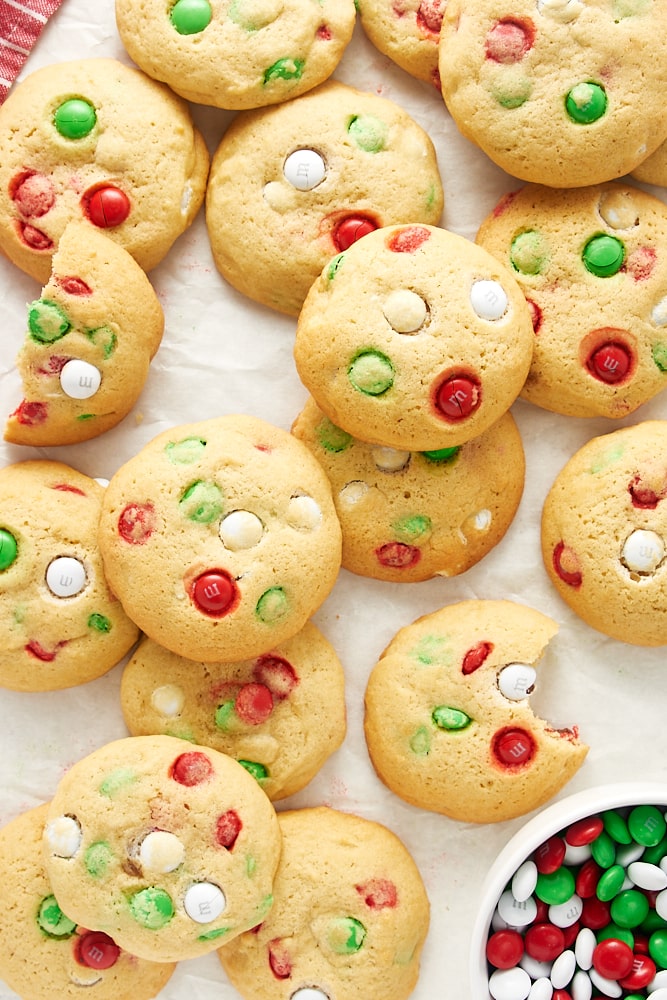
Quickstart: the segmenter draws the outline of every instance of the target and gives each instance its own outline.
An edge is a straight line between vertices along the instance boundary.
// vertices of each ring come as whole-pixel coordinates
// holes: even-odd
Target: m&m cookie
[[[47,460],[30,460],[0,469],[0,686],[20,691],[43,691],[71,687],[99,677],[116,665],[129,651],[138,638],[138,628],[128,617],[106,582],[97,537],[104,489],[98,482],[64,464]]]
[[[210,157],[202,136],[193,124],[188,106],[165,86],[113,59],[99,58],[52,64],[32,72],[11,93],[0,109],[0,248],[14,264],[43,284],[49,280],[51,259],[68,222],[81,220],[94,229],[100,229],[127,250],[146,271],[162,260],[178,236],[190,226],[203,201]]]
[[[3,904],[0,910],[0,976],[9,987],[26,1000],[50,1000],[55,996],[73,1000],[88,992],[99,1000],[115,1000],[119,997],[131,996],[136,1000],[151,1000],[166,985],[174,970],[174,964],[139,959],[120,948],[109,934],[79,925],[62,911],[47,877],[42,856],[42,836],[49,805],[41,805],[17,816],[0,830],[0,876],[3,888]]]
[[[329,260],[364,235],[380,227],[400,222],[438,223],[443,209],[443,190],[432,140],[404,109],[392,101],[331,80],[296,99],[277,107],[239,113],[225,133],[213,158],[206,198],[206,219],[214,260],[222,276],[242,294],[280,312],[296,316],[312,283]]]
[[[365,33],[378,50],[411,75],[441,89],[438,64],[438,46],[444,11],[448,0],[358,0],[359,18]]]
[[[110,935],[117,945],[143,958],[164,963],[206,954],[263,920],[273,903],[272,888],[280,852],[280,832],[274,808],[252,775],[233,759],[210,748],[197,748],[187,741],[165,736],[138,736],[112,741],[74,764],[61,779],[49,808],[42,841],[47,873],[57,902],[67,916],[84,927]]]
[[[502,169],[523,180],[563,188],[601,183],[629,173],[661,144],[667,134],[667,107],[660,97],[667,82],[667,7],[640,0],[536,0],[448,0],[445,10],[438,52],[443,99],[462,134],[477,145]]]
[[[490,823],[514,818],[541,806],[560,790],[582,765],[588,750],[574,728],[556,729],[535,715],[528,701],[537,683],[537,662],[558,629],[554,621],[534,609],[505,600],[471,600],[454,603],[421,618],[398,631],[369,675],[365,699],[365,735],[370,756],[378,776],[395,794],[413,805],[468,823]]]
[[[133,61],[149,75],[168,84],[176,93],[193,102],[236,110],[272,105],[294,98],[327,79],[336,67],[352,35],[355,23],[355,0],[232,0],[115,0],[116,21],[121,39]]]
[[[568,416],[621,418],[629,414],[667,387],[667,255],[662,234],[667,228],[667,206],[657,198],[629,185],[617,182],[562,191],[530,184],[504,197],[480,227],[476,241],[510,268],[521,286],[531,309],[535,337],[532,365],[521,395],[539,406]]]
[[[650,420],[591,439],[574,454],[557,475],[543,505],[541,530],[542,552],[547,575],[566,604],[591,627],[618,640],[640,646],[660,646],[667,643],[667,466],[664,455],[667,448],[667,421]]]
[[[368,445],[333,424],[310,398],[293,425],[292,433],[307,445],[324,468],[330,481],[343,536],[342,567],[358,574],[392,582],[416,582],[438,575],[449,577],[463,573],[484,557],[504,536],[515,515],[524,487],[525,461],[520,433],[509,411],[483,433],[464,445],[423,452]]]
[[[101,518],[99,543],[110,584],[131,617],[150,638],[174,652],[193,660],[229,662],[259,656],[295,635],[327,597],[337,577],[341,558],[341,533],[327,477],[306,447],[287,432],[252,416],[227,416],[175,427],[158,435],[115,473],[107,489]]]
[[[487,251],[459,235],[437,227],[415,224],[386,227],[369,234],[329,262],[311,288],[298,318],[294,354],[299,376],[329,420],[361,440],[402,450],[429,451],[461,445],[484,432],[508,410],[522,388],[530,366],[534,342],[530,311],[512,272]]]
[[[429,927],[430,907],[421,875],[405,845],[385,825],[323,806],[283,812],[278,815],[282,838],[282,853],[274,885],[274,906],[260,926],[218,949],[219,958],[231,982],[245,1000],[367,1000],[371,997],[387,1000],[407,1000],[417,984],[422,949]]]
[[[343,668],[332,646],[312,623],[307,623],[295,637],[256,658],[233,663],[200,663],[174,654],[146,638],[142,639],[123,672],[120,695],[123,714],[131,735],[166,734],[211,747],[236,758],[255,778],[271,800],[282,799],[301,790],[342,743],[346,728]]]
[[[7,421],[4,438],[16,444],[42,446],[69,444],[95,437],[119,423],[130,412],[145,384],[150,363],[160,344],[165,323],[161,305],[146,275],[129,253],[106,235],[79,221],[67,225],[52,259],[52,275],[39,298],[28,306],[28,331],[16,362],[23,381],[23,398]]]

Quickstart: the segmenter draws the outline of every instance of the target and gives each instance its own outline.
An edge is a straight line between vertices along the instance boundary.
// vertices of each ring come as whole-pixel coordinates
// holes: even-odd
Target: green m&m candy
[[[90,134],[95,126],[97,119],[96,110],[90,102],[82,98],[70,98],[57,107],[54,114],[54,125],[59,134],[64,138],[75,140],[83,138]]]
[[[171,22],[176,31],[182,35],[188,35],[200,33],[209,25],[212,17],[212,11],[208,0],[178,0],[171,9],[170,18]]]

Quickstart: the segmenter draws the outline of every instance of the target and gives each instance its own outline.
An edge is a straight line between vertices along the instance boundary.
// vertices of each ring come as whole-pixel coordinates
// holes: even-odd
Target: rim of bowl
[[[667,782],[648,781],[610,783],[589,788],[572,794],[549,805],[532,818],[513,835],[492,863],[480,890],[480,906],[472,929],[470,960],[470,976],[473,996],[488,997],[488,970],[486,956],[486,943],[493,914],[499,898],[514,873],[523,861],[549,837],[578,820],[601,811],[644,804],[667,805]]]

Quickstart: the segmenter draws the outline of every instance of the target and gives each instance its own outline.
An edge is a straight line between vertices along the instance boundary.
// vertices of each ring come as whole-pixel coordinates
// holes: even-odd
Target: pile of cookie
[[[0,109],[0,247],[15,267],[41,284],[17,359],[24,394],[5,422],[6,441],[39,449],[96,439],[125,420],[138,402],[165,333],[164,310],[148,277],[202,210],[219,275],[240,295],[295,320],[294,363],[310,398],[288,431],[249,415],[227,415],[172,427],[154,437],[103,484],[50,457],[29,459],[0,469],[0,686],[27,693],[72,687],[100,677],[125,660],[120,697],[129,737],[104,746],[71,767],[48,802],[0,830],[0,871],[11,903],[0,916],[0,977],[27,999],[96,986],[98,996],[154,997],[180,961],[216,951],[231,983],[249,1000],[354,1000],[371,995],[403,1000],[415,989],[430,907],[421,874],[404,844],[384,825],[327,807],[277,811],[274,804],[304,788],[345,740],[345,667],[313,621],[342,570],[393,584],[464,574],[500,543],[513,521],[524,489],[525,455],[511,407],[519,397],[566,417],[625,417],[661,392],[667,372],[667,258],[661,256],[667,209],[662,201],[617,178],[667,184],[667,107],[646,97],[647,74],[657,95],[665,82],[666,15],[644,0],[516,0],[510,15],[499,0],[228,2],[142,0],[115,0],[118,33],[138,70],[109,58],[53,64],[26,76]],[[537,610],[509,601],[471,600],[449,605],[400,629],[371,673],[365,697],[365,737],[375,773],[401,800],[464,822],[491,823],[521,816],[553,797],[582,765],[588,750],[575,729],[549,726],[529,707],[540,658],[557,625]],[[657,646],[667,643],[665,425],[656,420],[596,438],[566,465],[544,504],[544,567],[564,600],[592,628],[622,641]],[[351,39],[357,14],[368,39],[409,74],[439,89],[459,131],[524,186],[498,203],[473,242],[442,228],[443,186],[430,136],[395,102],[330,79]],[[236,113],[211,157],[187,101]],[[258,148],[267,152],[240,199],[233,183]],[[605,536],[606,562],[590,551],[593,536]],[[51,971],[46,992],[36,983],[44,966]]]

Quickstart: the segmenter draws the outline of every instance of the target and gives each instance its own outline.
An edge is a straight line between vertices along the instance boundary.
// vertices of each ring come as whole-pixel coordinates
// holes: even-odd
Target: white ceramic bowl
[[[488,979],[489,975],[486,957],[486,947],[491,921],[499,899],[516,870],[542,843],[574,822],[606,810],[648,804],[667,807],[667,783],[647,782],[626,782],[603,785],[581,791],[556,802],[544,809],[525,824],[509,841],[493,863],[482,886],[479,910],[472,934],[470,964],[471,1000],[489,1000]]]

